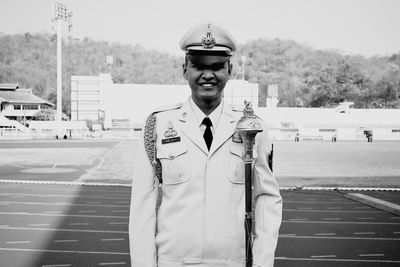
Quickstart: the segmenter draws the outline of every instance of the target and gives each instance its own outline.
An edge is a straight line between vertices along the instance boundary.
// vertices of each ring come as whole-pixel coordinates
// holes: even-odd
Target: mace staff
[[[254,160],[253,155],[253,147],[255,143],[255,137],[257,133],[263,131],[262,127],[260,122],[254,114],[251,103],[252,102],[244,101],[245,107],[243,113],[243,117],[239,120],[237,124],[236,129],[240,134],[244,142],[245,150],[245,157],[244,161],[245,165],[245,212],[244,225],[245,229],[246,259],[246,267],[252,267],[253,261],[253,255],[252,251],[253,243],[253,220],[252,189],[252,165]]]

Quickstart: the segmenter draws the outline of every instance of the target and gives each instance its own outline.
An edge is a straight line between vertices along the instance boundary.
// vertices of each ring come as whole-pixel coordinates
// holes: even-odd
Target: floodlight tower
[[[64,22],[68,22],[68,26],[71,27],[71,22],[72,12],[69,12],[67,8],[64,4],[55,3],[55,14],[54,19],[57,23],[57,103],[56,108],[57,106],[56,118],[57,122],[62,120],[62,48],[61,50],[62,44],[62,25]]]
[[[245,68],[246,56],[241,56],[242,62],[242,80],[245,80]]]

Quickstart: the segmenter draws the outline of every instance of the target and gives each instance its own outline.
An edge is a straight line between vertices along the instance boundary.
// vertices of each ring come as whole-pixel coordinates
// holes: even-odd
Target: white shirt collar
[[[208,116],[212,122],[212,126],[215,130],[216,129],[220,120],[223,109],[224,103],[223,97],[220,103],[216,109]],[[197,123],[199,127],[200,127],[204,118],[207,117],[203,112],[197,105],[193,100],[192,97],[189,97],[189,100],[191,108]]]

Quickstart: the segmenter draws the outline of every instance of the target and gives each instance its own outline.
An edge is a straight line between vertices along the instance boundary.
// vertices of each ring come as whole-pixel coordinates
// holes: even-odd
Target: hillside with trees
[[[357,55],[345,55],[339,52],[317,50],[291,40],[267,39],[257,39],[239,46],[239,50],[232,60],[234,66],[233,77],[241,70],[242,56],[245,56],[245,79],[259,84],[259,105],[265,105],[268,84],[278,84],[280,101],[279,106],[292,107],[296,106],[309,107],[332,107],[343,101],[353,101],[356,108],[399,108],[400,76],[400,53],[387,57],[365,57]],[[111,72],[114,83],[136,83],[181,84],[185,83],[181,73],[183,57],[146,49],[138,45],[130,45],[93,40],[86,38],[80,40],[68,38],[63,41],[63,112],[70,114],[70,75],[95,75],[111,71],[106,63],[106,57],[112,54],[114,61]],[[20,88],[33,88],[33,93],[53,103],[56,101],[56,34],[34,34],[26,33],[14,35],[0,35],[0,83],[19,83]]]

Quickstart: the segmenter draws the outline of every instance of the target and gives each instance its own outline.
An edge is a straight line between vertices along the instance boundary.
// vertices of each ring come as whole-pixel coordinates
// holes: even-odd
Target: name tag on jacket
[[[163,139],[161,141],[162,144],[167,144],[171,143],[180,142],[181,140],[181,139],[178,135],[178,137]]]

